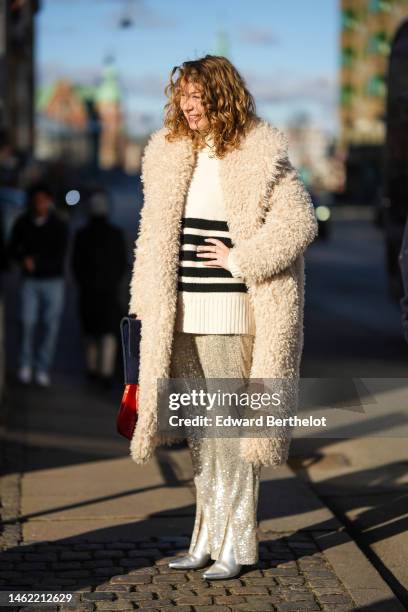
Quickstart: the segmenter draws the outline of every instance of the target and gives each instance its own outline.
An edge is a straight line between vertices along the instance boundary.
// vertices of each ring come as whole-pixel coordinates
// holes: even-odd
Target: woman
[[[129,450],[135,463],[145,463],[159,444],[171,444],[175,440],[157,429],[157,380],[172,378],[276,378],[297,382],[303,342],[304,250],[317,234],[317,224],[310,196],[288,158],[288,143],[284,134],[255,115],[255,103],[236,68],[224,57],[208,55],[173,69],[168,86],[165,125],[151,136],[143,154],[142,167],[144,199],[131,284],[130,312],[142,319],[140,354],[139,418]],[[202,575],[207,579],[227,578],[238,575],[242,565],[256,563],[258,556],[256,516],[261,465],[279,465],[287,461],[291,432],[289,427],[275,429],[267,438],[205,438],[193,441],[189,438],[197,496],[195,524],[188,555],[169,562],[172,568],[198,568],[215,561]],[[285,392],[279,413],[286,417],[296,411],[296,383]]]

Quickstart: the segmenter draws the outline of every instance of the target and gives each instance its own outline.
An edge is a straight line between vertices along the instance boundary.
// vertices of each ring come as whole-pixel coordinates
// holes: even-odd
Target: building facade
[[[345,199],[350,203],[379,206],[384,188],[384,145],[386,138],[387,119],[386,112],[388,89],[388,77],[390,53],[396,32],[408,14],[408,0],[341,0],[341,53],[339,107],[339,121],[340,125],[339,146],[343,152],[345,160]]]
[[[398,27],[408,14],[408,0],[341,0],[341,52],[340,97],[339,103],[341,132],[340,137],[341,143],[346,147],[350,145],[378,145],[383,143],[385,138],[385,112],[389,55],[393,38]]]

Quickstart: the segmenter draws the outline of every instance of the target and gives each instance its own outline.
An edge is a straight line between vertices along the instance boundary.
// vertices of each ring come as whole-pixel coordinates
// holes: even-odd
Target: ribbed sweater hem
[[[247,293],[238,292],[226,295],[219,295],[197,292],[191,293],[178,291],[178,297],[175,330],[189,333],[216,334],[244,334],[255,335],[255,321],[252,307]]]

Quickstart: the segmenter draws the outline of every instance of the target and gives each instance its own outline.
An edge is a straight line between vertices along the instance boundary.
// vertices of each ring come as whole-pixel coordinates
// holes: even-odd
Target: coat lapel
[[[156,229],[152,251],[152,256],[157,258],[156,267],[158,284],[157,290],[166,304],[170,298],[169,309],[175,308],[174,300],[177,293],[177,284],[176,280],[179,261],[179,243],[184,204],[185,199],[194,169],[196,157],[189,139],[185,138],[169,143],[165,140],[166,128],[161,128],[155,135],[155,139],[146,154],[144,159],[142,180],[144,187],[145,205],[151,207]]]
[[[280,170],[280,166],[287,155],[287,139],[281,132],[261,120],[247,135],[240,148],[234,150],[221,160],[220,167],[220,182],[227,214],[227,219],[232,240],[236,242],[249,236],[258,228],[262,221],[268,202],[268,196]]]
[[[144,159],[142,180],[145,184],[145,197],[154,201],[157,209],[157,200],[161,201],[158,211],[158,220],[160,224],[160,234],[167,234],[176,229],[170,223],[181,217],[185,198],[195,165],[195,155],[189,139],[185,138],[169,143],[165,140],[164,136],[167,130],[163,128],[156,133],[156,138],[151,149],[147,153]]]

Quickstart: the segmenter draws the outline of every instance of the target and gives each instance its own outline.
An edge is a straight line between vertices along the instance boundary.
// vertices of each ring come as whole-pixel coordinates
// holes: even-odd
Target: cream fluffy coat
[[[259,119],[238,148],[226,155],[220,162],[220,177],[234,253],[246,280],[250,299],[254,309],[256,328],[250,377],[254,379],[285,379],[280,414],[287,417],[297,411],[299,367],[303,346],[304,277],[304,251],[317,235],[317,222],[310,196],[288,156],[288,142],[286,136],[275,127]],[[129,311],[142,317],[139,389],[139,418],[130,446],[131,457],[137,463],[144,463],[150,459],[156,446],[173,442],[156,431],[157,409],[157,379],[169,377],[177,298],[177,280],[179,260],[179,238],[184,202],[195,165],[196,154],[188,137],[169,144],[164,137],[168,129],[163,127],[152,134],[144,150],[142,161],[142,175],[144,202],[136,244]],[[266,438],[241,438],[240,453],[246,461],[266,465],[279,465],[287,461],[291,437],[291,427],[272,430]]]

